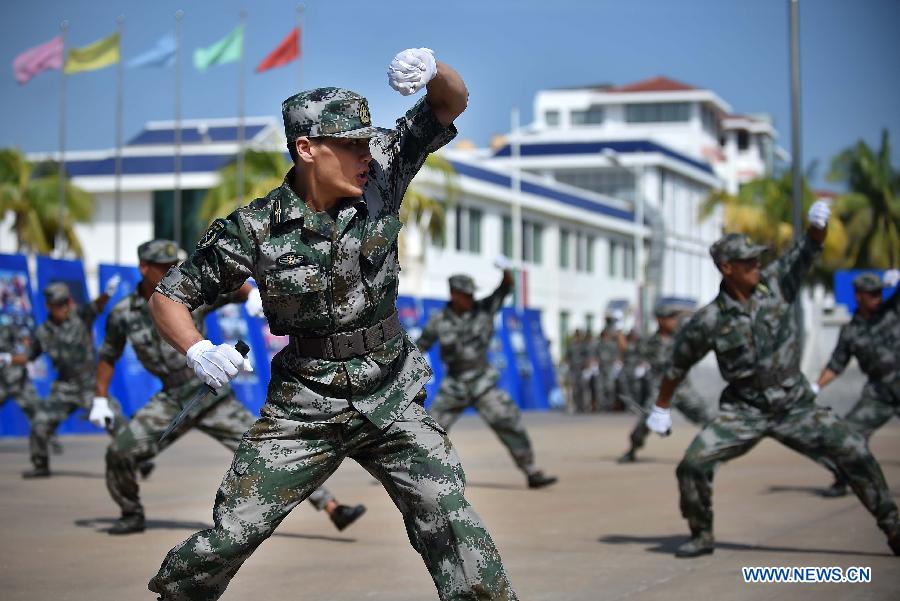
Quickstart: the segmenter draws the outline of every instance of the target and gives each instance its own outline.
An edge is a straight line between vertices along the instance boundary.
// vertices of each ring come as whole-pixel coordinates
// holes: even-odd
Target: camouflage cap
[[[856,290],[870,292],[877,292],[883,289],[884,285],[880,277],[875,273],[868,272],[857,275],[853,280],[853,285]]]
[[[315,137],[368,138],[383,135],[392,131],[386,129],[373,127],[367,101],[363,96],[346,89],[331,87],[325,87],[301,92],[286,99],[282,104],[282,112],[286,137],[290,141],[302,136]]]
[[[688,299],[674,298],[662,298],[655,304],[654,313],[655,317],[660,318],[674,317],[682,313],[687,313],[691,312],[696,308],[696,304],[692,301]]]
[[[455,274],[448,279],[450,289],[467,294],[473,295],[476,289],[475,283],[472,277],[464,274]]]
[[[62,282],[54,282],[45,287],[44,291],[44,295],[47,303],[51,305],[56,305],[68,302],[71,297],[71,293],[67,285]]]
[[[146,242],[140,245],[137,250],[139,260],[146,262],[164,264],[176,263],[182,259],[184,254],[175,241],[164,239],[155,239]]]
[[[712,245],[709,250],[711,256],[716,264],[720,264],[734,260],[739,260],[757,258],[767,250],[767,246],[754,244],[746,235],[738,233],[728,233],[723,236]]]

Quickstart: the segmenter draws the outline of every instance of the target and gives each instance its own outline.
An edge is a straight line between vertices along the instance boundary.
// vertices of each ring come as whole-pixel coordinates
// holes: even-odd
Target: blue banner
[[[550,351],[550,346],[544,335],[541,323],[541,314],[539,310],[533,309],[525,309],[522,316],[524,337],[534,376],[532,380],[534,406],[524,408],[531,409],[546,409],[551,406],[550,399],[555,396],[561,394],[557,383],[554,364]]]
[[[854,288],[852,283],[854,278],[863,273],[873,273],[883,280],[883,271],[870,269],[864,269],[860,270],[854,270],[836,271],[834,275],[834,290],[835,302],[846,306],[851,315],[856,309],[856,304]],[[883,290],[883,298],[888,299],[893,293],[896,287],[885,287]]]
[[[428,361],[434,374],[432,379],[426,385],[427,398],[426,407],[431,405],[439,388],[444,372],[444,366],[440,356],[439,344],[436,342],[424,356]],[[442,310],[447,304],[446,300],[431,299],[427,298],[421,300],[420,328],[424,326],[431,314],[436,311]],[[414,342],[417,337],[413,337]]]
[[[524,408],[532,408],[536,406],[532,382],[534,374],[525,338],[524,325],[520,316],[513,307],[505,307],[500,311],[501,327],[496,328],[495,340],[497,337],[503,345],[495,350],[492,344],[491,360],[501,373],[500,385],[508,392],[519,407]]]
[[[236,397],[257,416],[266,399],[266,390],[270,376],[270,360],[268,350],[260,324],[262,320],[252,319],[248,316],[243,304],[232,304],[223,306],[206,317],[209,339],[217,344],[226,343],[234,345],[239,340],[245,341],[250,347],[250,358],[254,368],[253,372],[242,372],[230,383]]]
[[[14,324],[19,331],[21,339],[27,340],[32,337],[35,325],[34,310],[34,302],[27,260],[24,255],[14,255],[0,254],[0,318],[6,323]],[[15,435],[27,435],[29,427],[27,419],[17,405],[9,399],[0,399],[0,435],[6,436]],[[23,344],[18,348],[2,350],[15,354],[26,352]]]

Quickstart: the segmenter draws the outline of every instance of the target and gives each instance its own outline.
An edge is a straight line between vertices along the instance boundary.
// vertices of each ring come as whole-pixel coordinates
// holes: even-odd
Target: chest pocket
[[[276,298],[323,292],[327,287],[327,281],[319,268],[315,266],[303,266],[291,268],[274,270],[267,272],[265,277],[266,287],[266,296]]]
[[[286,269],[271,270],[265,274],[266,289],[263,295],[264,310],[269,322],[270,330],[273,334],[280,335],[321,330],[329,325],[330,314],[327,302],[327,294],[328,282],[326,276],[318,266],[303,266]]]
[[[398,277],[399,266],[396,254],[397,250],[397,241],[402,224],[397,216],[391,214],[379,218],[366,224],[360,249],[361,262],[363,267],[363,275],[366,279],[368,284],[374,287],[382,287],[395,282]]]
[[[753,345],[753,339],[749,324],[743,323],[725,325],[716,333],[714,345],[717,356],[726,363],[733,363],[743,358],[752,364],[755,360],[755,351]],[[732,370],[735,365],[729,365]]]

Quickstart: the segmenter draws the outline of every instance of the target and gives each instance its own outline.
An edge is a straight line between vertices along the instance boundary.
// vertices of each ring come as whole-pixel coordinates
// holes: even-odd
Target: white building
[[[576,328],[600,329],[608,301],[623,298],[638,308],[656,294],[708,301],[717,291],[719,276],[708,256],[708,247],[721,233],[721,218],[717,213],[701,223],[698,208],[712,189],[735,191],[740,183],[765,173],[773,161],[775,130],[765,119],[730,115],[731,108],[713,92],[661,78],[622,86],[601,86],[539,91],[534,101],[534,121],[491,149],[478,149],[462,142],[442,152],[457,170],[460,195],[447,212],[447,231],[442,244],[421,240],[416,231],[406,228],[406,255],[400,293],[429,297],[446,297],[448,275],[464,271],[474,276],[483,295],[498,285],[500,273],[491,266],[496,254],[512,255],[512,208],[517,198],[522,209],[522,243],[528,305],[542,310],[544,329],[557,356],[563,336]],[[172,122],[150,122],[123,150],[121,189],[121,263],[136,263],[135,245],[156,236],[173,238],[174,134]],[[193,242],[205,226],[197,221],[197,209],[206,190],[218,183],[217,170],[233,160],[238,148],[236,120],[193,120],[183,122],[182,138],[183,240]],[[89,279],[95,279],[96,264],[115,262],[114,151],[69,152],[66,166],[75,183],[96,196],[94,223],[77,226]],[[274,118],[246,119],[247,146],[280,151],[285,150],[280,121]],[[413,183],[440,196],[442,179],[424,169]],[[647,294],[641,292],[646,261],[662,253],[661,274],[651,268]],[[4,233],[0,253],[14,250],[14,242]],[[519,165],[521,194],[514,193],[514,166]],[[518,159],[508,141],[518,141]]]

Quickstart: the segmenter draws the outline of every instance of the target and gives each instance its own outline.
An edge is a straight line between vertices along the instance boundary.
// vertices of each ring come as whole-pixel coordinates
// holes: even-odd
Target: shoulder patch
[[[218,239],[225,230],[226,224],[224,219],[217,219],[212,223],[198,242],[197,245],[197,250],[203,250],[208,248],[215,244]]]

